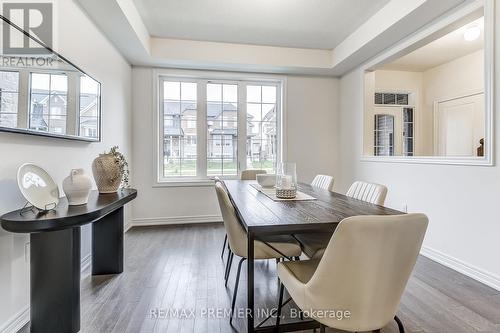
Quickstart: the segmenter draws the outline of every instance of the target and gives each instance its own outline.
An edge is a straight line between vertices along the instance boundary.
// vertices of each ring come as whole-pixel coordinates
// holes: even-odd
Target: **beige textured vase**
[[[100,193],[116,193],[120,185],[122,179],[122,175],[118,164],[115,159],[113,155],[109,154],[101,154],[96,158],[95,158],[92,164],[92,170],[95,182]]]

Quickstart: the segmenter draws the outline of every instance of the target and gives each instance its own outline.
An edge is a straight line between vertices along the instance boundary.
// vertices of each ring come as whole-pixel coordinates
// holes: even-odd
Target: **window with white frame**
[[[5,127],[13,128],[17,127],[18,109],[19,81],[19,73],[10,71],[0,71],[0,126]]]
[[[98,138],[99,129],[100,99],[99,100],[100,92],[100,87],[97,81],[82,75],[79,81],[80,90],[79,103],[79,135],[88,138]]]
[[[66,134],[67,104],[68,82],[66,74],[31,73],[30,82],[30,101],[29,128],[38,131],[44,131],[59,134]]]
[[[264,169],[270,173],[275,171],[280,149],[280,133],[281,81],[268,82],[211,80],[205,79],[179,79],[161,76],[159,81],[160,87],[159,148],[158,181],[186,180],[193,178],[201,179],[216,176],[234,178],[244,169]]]

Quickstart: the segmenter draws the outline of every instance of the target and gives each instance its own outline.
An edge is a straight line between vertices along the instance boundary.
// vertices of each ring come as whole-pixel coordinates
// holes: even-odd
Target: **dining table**
[[[338,193],[314,187],[304,183],[298,183],[296,190],[313,198],[305,200],[277,200],[259,190],[256,181],[234,180],[224,180],[230,199],[247,234],[247,250],[248,254],[247,263],[247,300],[246,319],[248,332],[275,332],[275,325],[264,325],[263,321],[255,327],[254,278],[254,240],[260,240],[271,235],[288,235],[324,232],[333,232],[341,221],[346,218],[359,215],[397,215],[405,213],[396,210],[357,199]],[[318,328],[320,324],[313,320],[301,320],[299,321],[280,324],[279,332],[287,332]]]

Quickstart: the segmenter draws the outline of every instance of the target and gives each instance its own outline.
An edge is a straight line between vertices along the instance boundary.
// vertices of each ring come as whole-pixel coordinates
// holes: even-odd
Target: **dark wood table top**
[[[1,224],[4,229],[11,232],[22,233],[33,233],[60,230],[79,226],[93,222],[124,205],[128,202],[136,198],[138,192],[134,189],[121,189],[116,193],[104,194],[100,194],[96,191],[91,191],[87,205],[69,206],[65,197],[61,199],[57,207],[53,210],[46,212],[40,212],[36,209],[26,211],[21,214],[21,210],[12,211],[0,217]]]
[[[306,232],[333,231],[339,222],[345,218],[358,215],[396,215],[405,213],[393,209],[369,203],[340,194],[313,187],[309,184],[299,183],[298,190],[317,199],[308,201],[274,201],[250,185],[256,181],[226,180],[225,183],[231,199],[244,226],[248,232],[264,234],[276,234]]]

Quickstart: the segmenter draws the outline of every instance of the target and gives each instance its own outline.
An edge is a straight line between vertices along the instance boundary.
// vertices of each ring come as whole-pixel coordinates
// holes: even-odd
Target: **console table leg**
[[[113,274],[117,274],[123,272],[123,264],[124,212],[123,206],[105,216],[92,224],[92,275]]]
[[[31,290],[30,329],[32,333],[44,332],[59,333],[78,332],[80,328],[80,276],[81,266],[80,251],[80,227],[57,231],[34,233],[30,234],[30,278]]]

